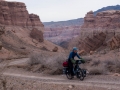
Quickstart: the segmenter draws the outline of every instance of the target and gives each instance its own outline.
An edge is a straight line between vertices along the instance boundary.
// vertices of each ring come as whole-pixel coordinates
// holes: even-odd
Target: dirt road
[[[80,89],[85,90],[120,90],[120,77],[108,75],[92,76],[87,76],[84,81],[81,81],[75,78],[72,80],[68,80],[65,75],[60,75],[56,76],[50,75],[45,75],[37,74],[29,72],[22,71],[21,69],[17,69],[13,68],[11,69],[7,68],[9,69],[7,70],[2,74],[6,77],[7,83],[7,87],[12,88],[12,90],[22,90],[20,89],[25,90],[82,90]],[[24,65],[26,61],[30,59],[26,59],[19,61],[20,60],[11,62],[10,61],[9,65],[21,64],[24,63]]]

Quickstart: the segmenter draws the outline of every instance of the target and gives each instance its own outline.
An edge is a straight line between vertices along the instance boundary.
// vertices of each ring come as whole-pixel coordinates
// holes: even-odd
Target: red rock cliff
[[[0,24],[6,25],[21,26],[25,26],[23,27],[30,26],[42,26],[43,28],[43,25],[40,20],[39,18],[40,17],[34,14],[29,14],[26,8],[26,5],[24,3],[18,2],[14,2],[0,1]]]
[[[96,50],[101,47],[103,48],[104,46],[104,49],[110,47],[110,49],[114,49],[119,47],[120,45],[120,37],[119,39],[120,35],[120,10],[109,10],[111,11],[107,11],[99,12],[95,17],[92,11],[88,12],[85,17],[84,19],[84,23],[81,28],[81,32],[79,37],[80,39],[78,40],[81,40],[79,44],[78,44],[81,50],[83,49],[84,50],[87,52],[93,51]]]
[[[109,10],[111,11],[106,11],[100,12],[95,16],[94,16],[92,11],[88,12],[85,17],[84,19],[84,23],[82,27],[83,28],[109,28],[113,29],[116,28],[120,28],[120,10]]]

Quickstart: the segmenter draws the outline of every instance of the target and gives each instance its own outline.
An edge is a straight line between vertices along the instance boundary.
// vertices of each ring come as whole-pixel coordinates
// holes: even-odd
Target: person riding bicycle
[[[74,76],[74,72],[73,71],[74,67],[73,66],[76,62],[77,61],[73,58],[76,56],[80,59],[82,59],[77,52],[78,52],[78,51],[77,47],[73,47],[73,48],[72,52],[70,52],[68,60],[69,67],[71,75]],[[84,61],[83,62],[84,64]]]

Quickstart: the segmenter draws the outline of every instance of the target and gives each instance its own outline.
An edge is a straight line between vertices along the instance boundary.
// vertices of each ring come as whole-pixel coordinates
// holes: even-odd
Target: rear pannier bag
[[[63,67],[68,67],[68,61],[64,61],[66,62],[63,62]]]

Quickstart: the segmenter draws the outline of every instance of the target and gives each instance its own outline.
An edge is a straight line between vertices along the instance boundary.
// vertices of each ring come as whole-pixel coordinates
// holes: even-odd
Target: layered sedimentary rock
[[[105,11],[97,13],[97,14],[95,17],[92,11],[88,12],[85,17],[84,19],[84,23],[82,27],[83,28],[110,28],[111,29],[120,28],[120,10],[108,10],[110,11]]]
[[[79,19],[74,19],[65,21],[51,22],[43,22],[43,23],[45,26],[45,30],[44,35],[45,39],[46,39],[53,42],[54,43],[61,45],[61,43],[64,44],[62,43],[66,43],[66,40],[68,43],[69,40],[79,35],[81,26],[83,23],[84,19],[82,18],[77,18]]]
[[[102,46],[106,38],[106,34],[102,32],[100,33],[99,33],[95,35],[94,35],[91,37],[86,37],[82,42],[79,47],[81,50],[85,50],[87,52],[93,51],[97,49],[101,46]]]
[[[78,36],[80,32],[80,26],[66,26],[66,27],[52,28],[45,28],[44,35],[44,37],[45,39],[57,44],[59,44],[65,41],[68,41],[72,39],[73,38]]]
[[[120,35],[115,35],[117,36],[112,37],[112,39],[110,40],[108,44],[110,45],[110,49],[112,50],[118,48],[120,48]]]
[[[29,16],[32,26],[43,26],[41,27],[45,26],[40,22],[40,19],[38,15],[33,14],[29,14]]]
[[[120,40],[118,36],[120,35],[120,10],[109,10],[111,11],[106,11],[100,12],[95,16],[94,16],[92,11],[88,12],[85,17],[84,19],[84,23],[81,27],[81,31],[80,33],[78,45],[80,49],[81,50],[85,50],[87,52],[94,51],[99,48],[102,47],[108,48],[109,47],[111,49],[119,48],[120,42]]]
[[[25,26],[23,27],[30,26],[43,26],[43,25],[40,20],[39,17],[39,16],[33,14],[29,14],[24,3],[18,2],[14,2],[0,1],[0,24],[8,25],[21,26]]]

